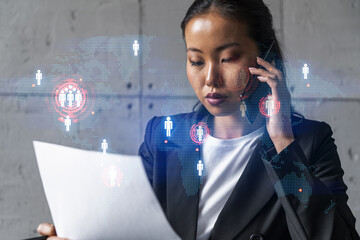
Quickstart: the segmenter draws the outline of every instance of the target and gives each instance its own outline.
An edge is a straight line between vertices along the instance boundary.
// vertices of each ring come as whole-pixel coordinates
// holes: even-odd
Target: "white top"
[[[202,173],[204,182],[200,190],[198,221],[197,234],[197,240],[205,240],[209,239],[212,230],[220,212],[224,206],[237,182],[242,174],[260,138],[264,132],[265,125],[249,134],[236,139],[220,139],[213,137],[210,135],[204,140],[202,149],[204,172]]]

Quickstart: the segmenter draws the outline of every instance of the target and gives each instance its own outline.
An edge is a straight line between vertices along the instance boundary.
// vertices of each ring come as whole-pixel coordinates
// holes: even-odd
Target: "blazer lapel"
[[[258,143],[243,173],[238,181],[225,205],[220,213],[212,231],[211,239],[232,239],[244,229],[247,225],[270,199],[275,193],[275,192],[262,161],[261,154],[264,147],[262,138]]]
[[[190,130],[193,124],[197,124],[203,120],[205,116],[201,114],[195,113],[195,114],[185,119],[174,119],[174,124],[177,123],[172,135],[171,140],[168,141],[169,146],[175,146],[166,150],[166,161],[167,214],[169,221],[181,238],[185,240],[196,240],[198,213],[199,194],[200,180],[196,167],[198,160],[200,160],[200,146],[192,141],[190,137]]]
[[[197,124],[202,121],[211,124],[211,116],[198,113],[185,119],[174,119],[174,124],[177,123],[171,138],[162,150],[166,157],[166,211],[168,219],[174,229],[183,240],[196,240],[198,213],[200,180],[196,167],[197,161],[201,159],[201,146],[194,144],[191,140],[189,133],[192,125]],[[261,158],[261,153],[264,149],[264,142],[260,140],[255,149],[243,173],[234,188],[230,196],[220,214],[213,228],[211,236],[212,239],[233,239],[237,234],[241,232],[262,207],[268,202],[275,192],[266,171]],[[199,147],[199,151],[195,150]]]

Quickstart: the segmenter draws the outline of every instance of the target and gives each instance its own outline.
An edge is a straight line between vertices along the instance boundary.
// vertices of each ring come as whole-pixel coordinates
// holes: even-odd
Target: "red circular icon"
[[[259,107],[261,114],[262,114],[267,117],[269,117],[278,113],[280,108],[280,103],[276,98],[271,95],[269,95],[267,96],[262,98],[259,103]]]
[[[206,123],[202,122],[197,123],[199,124],[195,124],[191,127],[190,132],[190,136],[193,142],[200,144],[207,138],[210,133]]]
[[[68,115],[74,124],[75,123],[84,118],[89,114],[93,108],[95,100],[95,94],[88,91],[86,84],[80,76],[76,75],[67,76],[63,75],[53,80],[58,84],[54,88],[50,98],[49,104],[52,109],[59,114],[58,120],[64,123],[64,120]]]
[[[254,84],[254,82],[251,76],[252,76],[249,70],[248,66],[245,66],[237,64],[230,64],[226,66],[223,66],[219,72],[219,78],[221,82],[221,84],[225,86],[225,88],[233,92],[240,92],[238,93],[243,95],[239,96],[239,97],[242,101],[250,96],[245,94],[250,91]]]

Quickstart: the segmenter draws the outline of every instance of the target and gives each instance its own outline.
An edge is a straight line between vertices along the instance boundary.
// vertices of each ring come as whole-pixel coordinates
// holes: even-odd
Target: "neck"
[[[241,112],[235,112],[234,114],[226,116],[214,116],[213,134],[212,135],[217,138],[222,139],[229,139],[238,138],[248,134],[252,132],[260,127],[265,124],[264,119],[259,113],[253,123],[254,124],[249,124],[249,123],[246,117],[241,117]]]

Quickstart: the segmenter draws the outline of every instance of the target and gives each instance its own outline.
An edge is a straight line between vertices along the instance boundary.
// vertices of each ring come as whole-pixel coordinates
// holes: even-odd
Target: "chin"
[[[214,116],[230,116],[235,114],[240,111],[233,107],[220,106],[214,106],[206,104],[207,105],[204,105],[208,112]]]

